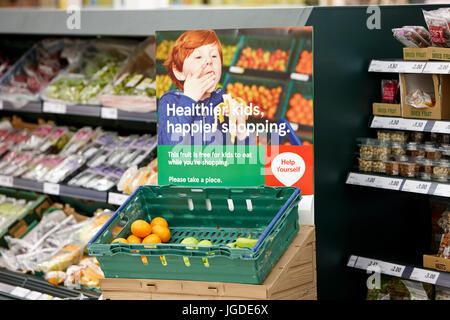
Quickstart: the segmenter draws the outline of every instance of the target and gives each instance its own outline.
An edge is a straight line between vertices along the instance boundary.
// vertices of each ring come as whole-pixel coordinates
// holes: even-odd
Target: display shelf
[[[417,131],[437,133],[441,133],[450,134],[450,121],[427,120],[417,119],[409,119],[397,117],[378,116],[374,116],[371,122],[370,128],[399,130]]]
[[[372,60],[369,66],[368,72],[394,73],[398,73],[439,74],[450,74],[450,62],[442,61],[409,61],[397,60],[393,60]]]
[[[450,288],[450,273],[440,272],[433,270],[425,269],[412,266],[392,263],[374,259],[351,255],[346,266],[353,268],[365,270],[369,272],[376,272],[387,275],[398,277],[403,279],[429,283],[434,285],[438,285],[443,287]]]
[[[441,183],[433,181],[428,181],[412,179],[408,179],[399,177],[394,177],[372,174],[366,174],[354,172],[350,172],[347,177],[346,184],[370,187],[400,191],[407,192],[437,196],[440,196],[450,198],[450,183]]]
[[[39,182],[31,180],[21,178],[5,176],[0,176],[0,185],[2,186],[15,188],[19,189],[60,196],[65,196],[106,203],[107,201],[108,195],[106,191],[105,192],[83,188],[78,187],[74,187],[62,184],[58,184]]]
[[[10,299],[31,299],[27,295],[34,291],[38,293],[45,294],[62,299],[82,299],[97,300],[99,296],[83,291],[83,292],[63,287],[52,285],[43,279],[36,276],[23,274],[0,268],[0,284],[1,294]],[[16,291],[16,295],[13,291],[8,292],[11,288]]]
[[[156,112],[147,112],[143,113],[137,112],[129,112],[114,108],[104,107],[100,105],[84,105],[80,104],[74,105],[67,105],[63,103],[58,103],[46,101],[41,102],[37,101],[28,103],[23,108],[15,108],[9,101],[2,101],[0,96],[0,110],[16,112],[33,112],[31,113],[74,115],[98,118],[104,119],[121,120],[143,122],[156,122],[157,118]]]

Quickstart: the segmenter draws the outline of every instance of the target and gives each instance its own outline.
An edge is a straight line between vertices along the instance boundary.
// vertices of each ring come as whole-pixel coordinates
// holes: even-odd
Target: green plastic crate
[[[37,210],[46,200],[46,197],[37,193],[28,191],[19,191],[14,189],[4,188],[0,188],[0,194],[13,198],[18,199],[24,199],[27,201],[33,201],[33,202],[29,209],[20,215],[13,221],[7,226],[0,230],[0,245],[4,246],[5,244],[4,237],[12,227],[14,227],[19,221],[23,220],[29,225],[33,224],[33,222],[39,220],[39,216]]]
[[[300,199],[300,189],[292,187],[266,187],[226,188],[211,187],[205,188],[193,188],[177,186],[143,186],[136,190],[103,227],[88,245],[90,256],[96,256],[107,278],[134,278],[211,281],[261,284],[298,232],[298,203]],[[123,230],[116,237],[126,237],[131,234],[130,229],[131,223],[137,219],[149,220],[160,215],[168,221],[172,236],[169,243],[153,245],[113,243],[112,229],[117,225],[124,224]],[[226,244],[234,241],[239,237],[250,237],[259,239],[254,248],[230,248]],[[213,246],[189,246],[178,244],[186,237],[196,237],[199,241],[206,238],[212,242]]]
[[[282,90],[276,112],[273,121],[275,121],[280,118],[283,107],[283,103],[286,92],[286,82],[282,80],[273,79],[257,77],[246,76],[240,75],[234,75],[227,73],[224,78],[223,85],[224,90],[226,93],[226,88],[228,83],[233,83],[240,82],[245,85],[250,85],[248,86],[254,85],[258,86],[263,85],[268,88],[272,88],[280,86],[282,87]]]
[[[295,48],[296,39],[288,36],[276,36],[248,35],[244,35],[241,40],[238,48],[232,61],[231,66],[235,66],[239,60],[242,50],[249,46],[253,49],[261,48],[265,51],[273,52],[279,49],[285,51],[289,50],[289,54],[288,59],[286,65],[286,70],[282,71],[275,71],[261,70],[263,71],[283,73],[287,73],[292,60]]]

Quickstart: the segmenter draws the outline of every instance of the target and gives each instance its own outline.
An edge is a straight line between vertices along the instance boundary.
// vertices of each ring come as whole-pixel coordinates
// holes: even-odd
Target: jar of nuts
[[[399,162],[391,160],[383,162],[385,163],[385,172],[387,175],[394,176],[398,176],[399,174]]]
[[[442,159],[435,163],[435,165],[433,168],[433,177],[435,180],[445,182],[449,180],[450,161]]]
[[[377,140],[368,138],[361,138],[363,139],[359,139],[359,145],[358,143],[359,148],[359,152],[360,158],[367,160],[375,159],[374,158],[375,152],[375,148]]]
[[[401,162],[399,166],[400,174],[400,175],[404,177],[413,178],[417,176],[418,172],[418,166],[416,162],[412,161],[408,161],[404,162]]]
[[[433,146],[428,146],[428,145],[424,147],[425,155],[426,158],[436,160],[440,159],[442,156],[442,155],[441,151],[437,148]]]
[[[372,164],[372,172],[379,173],[385,173],[386,171],[386,166],[384,162],[382,161],[373,161]]]
[[[400,155],[405,155],[406,153],[405,145],[399,142],[392,142],[391,145],[391,154],[395,156]]]
[[[416,142],[409,142],[406,146],[406,155],[408,155],[410,157],[423,157],[425,156],[425,152],[420,145]]]
[[[413,131],[414,132],[410,132],[410,141],[420,143],[424,141],[424,138],[425,136],[423,132],[419,132]]]
[[[377,130],[377,137],[379,140],[383,140],[390,141],[391,139],[391,131],[385,130]]]
[[[392,141],[404,143],[408,140],[408,133],[403,131],[394,131],[390,133],[390,138]]]
[[[372,172],[372,165],[373,161],[360,158],[358,158],[359,168],[360,171],[365,172]]]
[[[391,153],[390,143],[386,141],[380,140],[378,140],[378,142],[374,147],[374,153],[373,155],[375,160],[387,160],[389,157]]]

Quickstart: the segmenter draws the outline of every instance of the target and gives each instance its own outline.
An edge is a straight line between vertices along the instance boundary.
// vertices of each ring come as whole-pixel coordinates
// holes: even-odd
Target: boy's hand
[[[184,83],[184,94],[194,100],[199,101],[212,86],[215,86],[215,75],[212,71],[202,76],[199,75],[204,71],[204,67],[191,74],[188,75]]]

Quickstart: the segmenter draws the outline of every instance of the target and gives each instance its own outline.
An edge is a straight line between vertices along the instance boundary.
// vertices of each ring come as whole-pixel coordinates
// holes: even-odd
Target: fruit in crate
[[[239,81],[234,83],[228,83],[226,87],[226,92],[234,97],[238,97],[243,99],[249,106],[250,102],[253,106],[260,106],[260,111],[264,113],[263,117],[273,121],[278,107],[282,91],[282,87],[280,86],[272,88],[269,88],[263,85],[245,85]],[[261,115],[254,114],[255,117],[261,117]]]
[[[239,237],[239,238],[236,239],[236,247],[243,248],[247,248],[245,247],[251,248],[257,243],[258,239],[252,239]]]
[[[168,224],[166,220],[164,218],[160,217],[156,217],[152,219],[150,225],[151,223],[151,227],[153,227],[157,225],[158,225],[168,228]]]
[[[164,244],[165,243],[169,242],[171,235],[170,230],[166,227],[159,225],[154,225],[152,228],[152,234],[154,234],[158,236]]]
[[[282,72],[286,71],[287,64],[289,56],[289,50],[285,51],[277,48],[274,52],[266,51],[265,52],[262,48],[254,49],[248,46],[242,50],[241,55],[236,65],[236,66],[246,68],[255,69],[259,69],[271,71],[278,71]]]
[[[139,220],[134,221],[131,226],[131,230],[132,234],[140,238],[145,238],[149,235],[151,234],[152,230],[151,226],[148,222],[139,219]]]
[[[123,238],[118,238],[114,239],[111,243],[120,242],[124,243],[128,243],[127,239]]]
[[[164,74],[165,75],[156,75],[156,95],[158,99],[161,98],[162,95],[169,91],[170,88],[172,84],[172,81],[169,76]]]
[[[202,241],[198,242],[198,245],[208,246],[212,246],[213,245],[211,241],[204,239],[205,240],[200,240]]]
[[[163,40],[158,46],[156,50],[156,59],[161,60],[166,60],[171,49],[175,42],[176,41],[170,40]]]
[[[300,93],[295,93],[289,100],[289,108],[286,114],[286,119],[291,122],[298,123],[306,125],[313,125],[313,100],[304,98]]]
[[[142,243],[162,243],[162,241],[160,237],[158,235],[154,234],[150,234],[142,240]]]
[[[130,235],[127,239],[128,243],[136,244],[137,243],[141,243],[142,241],[142,239],[141,238],[134,235]]]
[[[300,57],[296,66],[295,71],[297,73],[312,75],[313,65],[313,53],[306,50],[303,50],[300,55]]]
[[[180,243],[180,244],[189,245],[197,245],[199,241],[195,238],[193,237],[186,237],[188,238],[184,238]]]
[[[235,45],[223,45],[222,48],[223,66],[230,66],[236,49],[237,49],[237,46]]]

